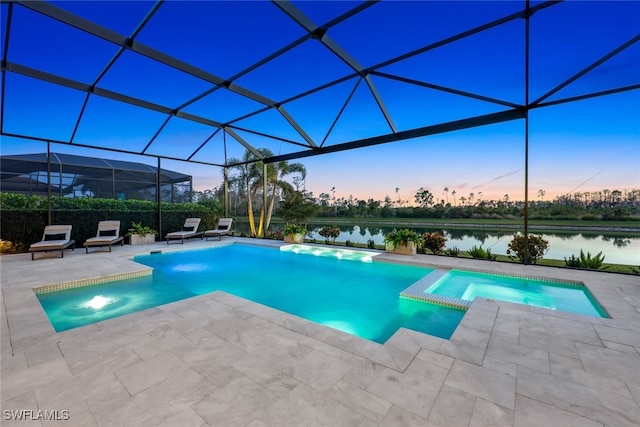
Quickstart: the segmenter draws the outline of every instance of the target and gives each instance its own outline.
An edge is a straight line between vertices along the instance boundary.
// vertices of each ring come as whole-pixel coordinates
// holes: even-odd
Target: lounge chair
[[[119,243],[124,246],[124,237],[120,235],[120,221],[110,220],[106,220],[98,222],[98,228],[96,236],[86,240],[84,244],[87,255],[89,252],[89,247],[102,247],[107,246],[110,253],[112,249],[112,245]]]
[[[45,227],[43,235],[42,241],[33,244],[28,248],[31,253],[33,261],[36,252],[61,251],[61,257],[64,257],[64,250],[70,247],[75,251],[75,241],[70,238],[72,227],[71,225],[50,225]]]
[[[225,235],[233,234],[233,230],[231,230],[233,219],[231,218],[221,218],[218,222],[216,229],[210,230],[205,231],[204,236],[207,241],[210,237],[218,237],[220,241],[222,236]]]
[[[202,238],[203,232],[198,232],[198,228],[201,220],[200,218],[186,218],[185,222],[182,230],[166,234],[167,245],[172,240],[180,240],[183,245],[185,239],[194,237],[198,237]]]

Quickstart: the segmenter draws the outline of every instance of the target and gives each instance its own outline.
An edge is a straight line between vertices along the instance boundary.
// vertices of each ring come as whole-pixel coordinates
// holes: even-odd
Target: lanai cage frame
[[[93,148],[156,158],[160,169],[160,159],[178,160],[223,168],[226,211],[228,215],[228,168],[244,163],[230,163],[229,146],[235,145],[252,153],[253,158],[245,162],[263,162],[265,186],[267,164],[405,140],[511,121],[523,120],[524,178],[524,235],[528,237],[529,165],[529,113],[536,109],[633,91],[640,89],[640,76],[631,82],[613,82],[600,90],[562,97],[563,89],[582,79],[623,52],[627,52],[640,41],[640,33],[635,30],[617,45],[534,96],[531,92],[531,53],[532,25],[539,16],[548,16],[564,9],[589,8],[591,2],[537,1],[493,2],[492,7],[506,11],[483,22],[402,53],[390,55],[380,62],[363,65],[357,54],[346,49],[333,37],[334,31],[357,19],[364,20],[370,10],[385,2],[367,1],[351,4],[346,8],[334,3],[322,7],[335,8],[329,20],[326,13],[312,17],[305,4],[292,1],[257,2],[254,7],[272,6],[281,14],[277,17],[297,28],[299,36],[231,75],[220,76],[212,69],[184,60],[174,51],[170,53],[140,41],[146,30],[158,17],[164,8],[203,7],[203,2],[157,2],[152,4],[140,22],[126,35],[78,12],[65,9],[65,2],[53,4],[43,1],[1,0],[4,25],[1,68],[2,80],[0,134],[6,137],[69,146]],[[522,48],[516,62],[522,78],[519,101],[512,101],[391,73],[386,67],[401,63],[506,25],[519,24],[518,37]],[[114,54],[102,66],[102,71],[86,81],[12,60],[15,37],[12,31],[18,17],[35,16],[114,47]],[[7,125],[7,93],[11,91],[9,78],[14,76],[84,94],[70,137],[41,136],[27,131],[12,131]],[[377,85],[382,79],[490,104],[498,111],[432,124],[401,129]],[[266,95],[268,82],[259,90],[251,90],[238,82],[303,46],[311,45],[332,57],[348,70],[343,75],[280,100]],[[103,87],[104,78],[127,55],[144,58],[165,69],[204,82],[207,88],[174,105],[163,104]],[[87,105],[97,98],[159,114],[164,119],[140,149],[116,147],[79,140],[76,135],[87,114]],[[310,131],[290,112],[291,104],[347,82],[354,87],[337,110],[324,138],[313,138]],[[357,90],[365,90],[370,96],[387,131],[365,138],[326,143]],[[215,93],[224,93],[250,101],[256,108],[252,112],[240,114],[230,119],[217,119],[215,114],[194,113],[191,106]],[[171,124],[178,121],[204,126],[208,135],[184,145],[179,152],[158,153],[158,140]],[[279,118],[288,132],[268,131],[246,125],[242,121],[267,114]],[[237,53],[233,39],[210,40],[209,54],[222,50]],[[433,2],[450,9],[449,18],[454,22],[468,12],[460,2]],[[287,149],[283,152],[266,157],[256,148],[265,140],[274,141]],[[371,22],[364,33],[352,35],[367,41],[379,28],[379,22]],[[597,6],[610,8],[629,7],[625,2],[605,2]],[[258,32],[263,38],[273,37],[280,29],[272,27],[267,31]],[[218,158],[204,155],[213,145],[218,151]],[[298,76],[302,80],[314,72],[312,63],[306,71]],[[123,7],[123,2],[110,2],[98,7]],[[255,24],[245,19],[244,24],[255,34]],[[210,8],[224,8],[225,2],[211,3]],[[267,205],[267,193],[263,192],[263,210]],[[501,49],[497,39],[491,48]],[[560,19],[558,25],[573,25]],[[536,32],[548,30],[537,25]],[[326,22],[317,24],[320,15]],[[186,49],[191,46],[186,43],[181,46]],[[475,72],[471,66],[466,72]]]

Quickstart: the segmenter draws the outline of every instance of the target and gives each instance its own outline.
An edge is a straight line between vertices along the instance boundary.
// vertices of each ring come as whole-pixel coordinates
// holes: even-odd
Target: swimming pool
[[[232,244],[210,248],[135,256],[135,261],[154,268],[153,275],[50,293],[38,294],[38,298],[54,328],[58,332],[179,300],[219,290],[248,299],[372,341],[383,343],[402,326],[442,338],[449,338],[464,315],[464,310],[400,298],[399,292],[434,270],[428,268],[377,262],[359,258],[318,256],[250,245]]]
[[[427,294],[453,297],[468,301],[472,301],[478,296],[551,309],[599,317],[608,317],[607,313],[584,285],[537,279],[506,276],[457,270],[451,270],[445,274],[424,291]]]

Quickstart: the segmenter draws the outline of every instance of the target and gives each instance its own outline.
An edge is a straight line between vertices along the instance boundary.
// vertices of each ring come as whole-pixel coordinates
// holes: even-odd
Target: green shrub
[[[369,239],[367,242],[367,248],[370,249],[374,249],[376,248],[375,241],[373,239]]]
[[[509,244],[506,253],[512,259],[516,258],[523,262],[536,264],[539,259],[541,259],[548,250],[549,246],[549,242],[541,237],[542,236],[529,235],[528,240],[528,258],[525,249],[527,246],[525,240],[526,240],[524,235],[515,235],[511,242]]]
[[[432,233],[426,232],[422,234],[422,243],[418,246],[430,250],[434,255],[438,255],[444,250],[446,243],[446,238],[436,231]]]
[[[586,256],[581,248],[579,257],[572,255],[569,259],[565,258],[565,263],[567,267],[581,268],[597,270],[601,269],[604,262],[605,256],[602,255],[602,251],[592,257],[589,251]]]
[[[394,249],[401,245],[406,245],[410,242],[412,242],[419,246],[422,241],[422,236],[412,230],[406,229],[397,230],[395,229],[384,236],[384,242],[392,244]]]
[[[324,243],[329,243],[329,238],[333,239],[332,240],[332,243],[335,243],[335,239],[339,236],[340,232],[340,231],[339,227],[335,226],[323,226],[319,232],[321,236],[325,237],[326,242]]]
[[[205,206],[193,203],[161,203],[162,223],[158,225],[157,210],[157,203],[147,201],[91,198],[72,198],[53,196],[51,200],[52,208],[51,224],[69,224],[73,226],[72,237],[76,242],[76,246],[81,246],[87,238],[95,237],[98,222],[102,220],[119,220],[121,224],[121,234],[125,233],[129,225],[134,222],[145,224],[154,229],[161,230],[162,234],[182,229],[185,219],[189,217],[201,217],[201,229],[214,229],[218,214]],[[44,227],[49,223],[47,198],[10,193],[0,193],[0,208],[3,212],[0,216],[0,240],[11,242],[11,248],[17,252],[25,252],[30,244],[41,240]]]
[[[355,243],[350,240],[346,240],[345,242],[345,246],[350,247],[355,247]]]
[[[148,234],[152,234],[157,235],[157,231],[152,228],[148,226],[144,226],[143,227],[142,222],[133,222],[125,235],[130,236],[134,234],[144,235]]]
[[[473,258],[483,259],[494,260],[496,259],[496,255],[491,254],[491,253],[490,249],[483,249],[482,246],[478,247],[475,245],[466,252]]]
[[[567,259],[566,257],[564,258],[565,262],[566,267],[579,268],[581,267],[580,262],[580,258],[575,256],[576,255],[571,255],[571,257]]]
[[[444,251],[444,254],[447,256],[454,257],[458,257],[460,252],[459,247],[458,249],[455,245],[454,247],[448,249]]]
[[[290,223],[285,225],[284,231],[284,235],[301,234],[305,234],[308,232],[307,231],[306,227],[300,224],[294,223]]]

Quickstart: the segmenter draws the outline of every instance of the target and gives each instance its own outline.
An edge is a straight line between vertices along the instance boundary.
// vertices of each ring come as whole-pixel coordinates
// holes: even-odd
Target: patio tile
[[[36,396],[39,406],[45,408],[64,408],[69,405],[69,402],[80,402],[99,394],[107,392],[112,393],[116,393],[124,389],[122,384],[114,374],[108,367],[100,366],[87,370],[73,376],[50,384],[36,390]]]
[[[284,397],[273,404],[265,411],[257,416],[258,420],[269,426],[295,427],[304,426],[334,426],[349,427],[353,426],[372,427],[379,425],[353,410],[330,399],[323,394],[302,384]]]
[[[56,359],[51,361],[43,363],[24,369],[8,372],[2,376],[2,400],[10,399],[46,386],[54,382],[71,378],[72,375],[67,365],[63,359]]]
[[[542,334],[530,331],[531,330],[522,330],[519,336],[519,344],[534,349],[542,350],[547,352],[561,354],[570,357],[576,358],[579,356],[574,341],[570,339],[556,337],[548,334]]]
[[[34,392],[28,392],[19,396],[9,399],[4,400],[4,395],[2,402],[2,426],[39,427],[43,424],[38,420],[19,411],[33,411],[33,413],[37,413],[39,409]]]
[[[550,372],[549,361],[549,356],[547,352],[524,346],[510,341],[506,341],[498,339],[491,339],[486,353],[486,357],[505,361],[528,367],[548,373]]]
[[[468,427],[475,404],[476,397],[457,389],[444,385],[441,390],[428,417],[429,423],[434,426],[445,427]]]
[[[515,363],[507,362],[503,360],[497,359],[490,356],[486,356],[483,361],[482,367],[517,377],[517,369],[518,365]]]
[[[602,342],[606,348],[620,352],[625,353],[632,355],[640,355],[640,347],[635,347],[610,341],[602,340]]]
[[[285,364],[279,359],[272,357],[262,357],[252,354],[247,354],[229,364],[237,370],[258,383],[263,385],[272,378],[280,375],[283,371]]]
[[[396,405],[422,417],[427,417],[435,401],[449,371],[416,358],[403,374],[386,367],[367,390]]]
[[[137,393],[165,380],[177,372],[186,370],[190,367],[179,358],[171,353],[164,353],[160,355],[150,359],[134,363],[122,369],[115,371],[115,373],[122,383],[132,395]]]
[[[626,398],[633,399],[625,383],[614,378],[603,376],[598,373],[586,372],[583,368],[581,361],[563,356],[550,354],[551,368],[552,375],[567,378],[606,393],[614,393]]]
[[[390,338],[385,342],[383,346],[390,356],[399,370],[404,371],[414,358],[421,348],[412,338],[410,334],[408,334],[404,328],[401,328]]]
[[[190,341],[174,330],[167,327],[167,329],[160,327],[149,332],[146,337],[143,338],[131,347],[142,359],[147,360],[159,355],[165,352],[191,345]]]
[[[513,409],[514,405],[516,380],[513,376],[489,369],[477,366],[460,360],[456,360],[453,365],[447,378],[445,384],[473,395],[487,400],[509,409]]]
[[[496,404],[480,398],[476,398],[475,404],[469,425],[469,427],[509,427],[514,425],[514,410],[505,408]]]
[[[384,365],[359,357],[354,357],[351,361],[351,368],[341,379],[363,389],[367,389],[385,367]]]
[[[640,288],[636,278],[611,274],[576,272],[536,267],[536,275],[583,280],[615,319],[603,319],[561,313],[491,300],[477,299],[451,341],[403,329],[383,346],[222,292],[197,297],[55,334],[34,296],[30,286],[115,272],[136,265],[121,254],[105,254],[96,273],[74,268],[80,259],[70,252],[69,258],[43,259],[35,273],[29,255],[2,257],[1,351],[2,363],[2,406],[59,403],[70,409],[75,421],[83,425],[117,426],[198,425],[330,425],[431,426],[468,421],[468,427],[544,424],[551,426],[580,420],[585,425],[629,426],[640,417],[640,390],[637,334],[640,330]],[[509,266],[514,274],[528,272],[520,266]],[[541,355],[548,353],[548,370],[544,370]],[[123,383],[132,388],[141,387],[132,397]],[[17,280],[8,285],[6,272]],[[8,259],[23,265],[16,269]]]
[[[183,347],[175,350],[173,353],[179,357],[187,364],[205,376],[209,376],[212,372],[222,367],[229,366],[235,361],[244,357],[247,353],[241,349],[215,336],[203,340],[197,344]]]
[[[245,426],[254,419],[262,417],[268,409],[272,407],[279,397],[265,388],[246,377],[240,377],[196,403],[192,406],[206,422],[213,426]],[[295,393],[295,390],[288,395]]]
[[[20,352],[13,355],[9,352],[7,354],[3,353],[0,359],[0,366],[1,364],[0,372],[3,378],[7,374],[13,372],[25,370],[29,368],[27,361],[25,352]]]
[[[165,419],[164,421],[157,425],[157,427],[173,427],[177,426],[184,427],[199,427],[203,426],[206,422],[193,409],[189,408],[182,411],[176,414]]]
[[[632,346],[640,347],[640,331],[627,329],[618,327],[612,327],[601,325],[594,325],[594,327],[601,340],[611,341],[617,343]]]
[[[108,366],[115,371],[142,360],[132,349],[124,347],[113,348],[105,345],[91,342],[85,342],[81,343],[75,342],[73,344],[60,343],[60,347],[71,372],[75,374],[94,367],[103,365]]]
[[[454,361],[454,358],[422,348],[415,357],[419,359],[432,364],[446,369],[450,369]]]
[[[388,401],[368,392],[345,381],[340,380],[329,390],[324,395],[343,405],[355,411],[378,424],[385,416],[393,404]]]
[[[287,374],[318,391],[324,392],[331,388],[339,379],[351,369],[351,365],[331,356],[316,350],[310,353],[301,359],[296,361],[284,370]]]
[[[569,321],[570,323],[557,321],[557,319],[551,320],[547,319],[542,321],[525,321],[521,322],[521,331],[536,334],[571,340],[578,342],[601,346],[602,344],[592,325],[588,324],[584,325],[574,321]]]
[[[131,397],[126,390],[121,394],[104,394],[88,399],[87,403],[94,414],[100,425],[115,426],[133,425],[138,426],[157,426],[175,416],[180,419],[191,410],[191,406],[198,402],[204,396],[215,392],[217,388],[192,369],[176,373],[165,380]]]
[[[545,374],[521,366],[518,373],[517,393],[523,396],[587,418],[601,422],[606,425],[613,425],[623,427],[637,426],[637,421],[640,417],[640,409],[635,401],[616,395],[600,392],[590,387],[572,380]]]
[[[426,418],[421,417],[396,405],[393,405],[385,417],[379,425],[381,427],[424,427],[429,425]]]
[[[631,383],[640,384],[640,355],[632,355],[605,348],[596,347],[580,343],[576,343],[585,371],[600,375],[617,379],[624,382]]]
[[[537,427],[545,425],[550,426],[577,427],[603,427],[603,423],[568,412],[523,396],[516,396],[515,420],[514,427]]]

